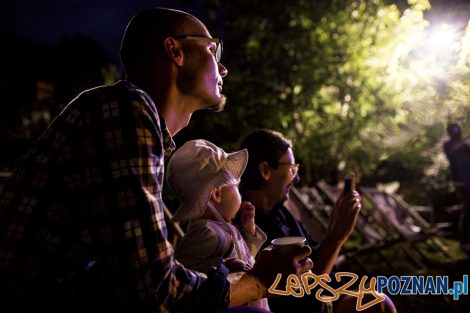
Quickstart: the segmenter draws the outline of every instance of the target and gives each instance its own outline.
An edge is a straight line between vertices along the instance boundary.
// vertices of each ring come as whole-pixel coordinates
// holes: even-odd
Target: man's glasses
[[[220,62],[222,54],[223,46],[222,39],[215,37],[214,38],[198,36],[174,35],[176,36],[170,36],[175,39],[188,40],[207,41],[216,43],[216,47],[214,52],[213,52],[216,62]]]
[[[289,166],[290,172],[292,176],[296,176],[297,175],[300,164],[296,163],[282,162],[277,163],[281,166],[281,165],[285,165]]]

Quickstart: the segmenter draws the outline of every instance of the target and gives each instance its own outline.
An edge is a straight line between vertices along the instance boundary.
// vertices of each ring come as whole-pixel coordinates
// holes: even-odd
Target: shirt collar
[[[143,97],[144,97],[151,108],[156,113],[158,113],[158,115],[162,132],[162,138],[165,158],[166,157],[170,156],[175,149],[176,145],[166,125],[165,121],[161,112],[159,108],[155,104],[148,94],[146,92],[129,81],[120,81],[115,84],[126,83],[131,87],[141,93]]]
[[[176,147],[176,145],[167,127],[164,119],[159,109],[157,108],[159,115],[162,132],[162,137],[165,157],[169,157]]]

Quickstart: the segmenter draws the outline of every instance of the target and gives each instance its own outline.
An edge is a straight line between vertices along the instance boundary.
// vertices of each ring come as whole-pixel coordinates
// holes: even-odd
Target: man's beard
[[[214,112],[222,112],[224,110],[226,102],[226,96],[221,94],[221,98],[219,102],[219,103],[209,106],[209,109]]]
[[[200,79],[197,74],[196,70],[192,68],[186,68],[181,76],[179,81],[177,83],[183,93],[188,94],[192,94],[197,85],[198,80]],[[226,95],[221,94],[218,102],[214,104],[214,99],[209,100],[206,97],[203,109],[208,109],[215,112],[220,112],[224,110],[226,102]]]

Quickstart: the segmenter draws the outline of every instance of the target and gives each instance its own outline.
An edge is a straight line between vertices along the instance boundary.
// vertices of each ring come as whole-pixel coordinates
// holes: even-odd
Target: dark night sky
[[[109,56],[118,62],[118,52],[122,34],[130,18],[141,9],[157,6],[171,7],[185,10],[195,15],[204,21],[204,17],[198,14],[198,1],[180,0],[168,1],[146,0],[0,0],[0,28],[26,37],[53,47],[57,45],[59,39],[64,36],[78,34],[94,38],[105,50]],[[470,19],[470,0],[431,0],[434,9],[427,15],[434,20],[439,20],[441,16],[449,22],[456,19]],[[457,4],[459,9],[455,10]],[[464,10],[460,9],[463,5]]]
[[[190,5],[181,1],[132,0],[4,0],[0,0],[0,29],[15,33],[52,47],[56,46],[60,38],[64,36],[78,34],[95,39],[105,50],[110,57],[117,61],[121,37],[128,22],[134,14],[143,9],[158,6],[169,7],[185,10],[197,16],[196,5]]]

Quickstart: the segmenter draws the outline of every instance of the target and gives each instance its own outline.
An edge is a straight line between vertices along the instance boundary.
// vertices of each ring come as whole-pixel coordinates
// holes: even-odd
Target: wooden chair
[[[419,243],[423,243],[433,250],[441,253],[452,261],[454,261],[454,257],[449,252],[449,250],[445,243],[445,238],[439,228],[434,226],[423,217],[419,212],[426,212],[430,217],[433,222],[433,217],[432,208],[420,206],[414,206],[408,203],[396,193],[390,193],[370,187],[361,187],[360,191],[375,207],[376,211],[373,215],[377,223],[379,223],[391,233],[396,232],[401,237],[408,242],[423,259],[428,260],[428,256],[419,247]]]
[[[377,254],[382,261],[395,273],[401,272],[394,264],[399,260],[394,260],[394,256],[387,256],[388,249],[399,246],[401,251],[412,263],[417,272],[423,272],[427,270],[427,266],[425,265],[421,256],[414,253],[415,248],[409,246],[409,240],[399,232],[386,227],[376,216],[377,207],[369,198],[363,196],[363,207],[358,218],[356,228],[363,238],[363,244],[355,251],[349,252],[357,257],[365,254],[366,255],[372,253]],[[323,181],[317,183],[318,188],[331,202],[335,202],[341,194],[342,190]],[[361,192],[360,187],[358,192]]]
[[[286,204],[294,216],[302,222],[313,237],[322,240],[328,227],[329,217],[332,207],[332,202],[323,200],[321,193],[314,187],[307,187],[299,188],[291,187],[291,196],[289,200]],[[369,231],[374,231],[362,225],[359,221],[348,242],[344,245],[339,257],[337,265],[352,260],[365,274],[369,275],[373,274],[366,262],[362,260],[362,256],[374,254],[395,273],[398,271],[388,257],[381,250],[392,243],[381,240],[382,236],[376,233],[372,241]],[[354,243],[353,237],[357,239]],[[356,241],[360,241],[359,245]]]

